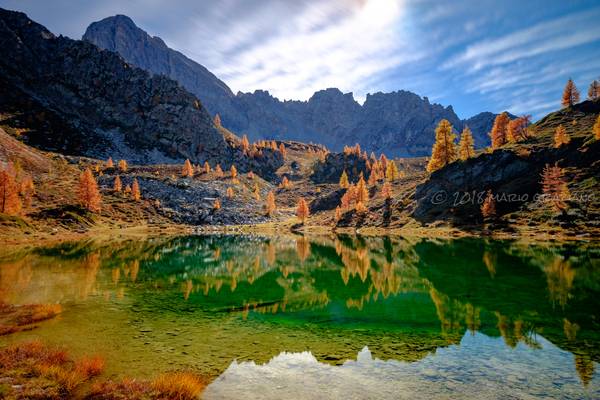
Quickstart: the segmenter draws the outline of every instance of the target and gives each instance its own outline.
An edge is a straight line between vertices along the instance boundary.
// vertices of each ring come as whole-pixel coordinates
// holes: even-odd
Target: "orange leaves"
[[[297,217],[301,220],[303,224],[304,224],[309,215],[310,214],[308,205],[305,199],[303,197],[299,199],[296,212]]]
[[[510,122],[510,118],[505,111],[497,116],[495,120],[490,134],[492,145],[491,144],[492,149],[496,149],[506,144],[509,138],[508,133],[508,127]]]
[[[454,142],[456,136],[453,132],[453,128],[449,121],[442,119],[436,129],[436,139],[432,149],[432,154],[427,166],[427,172],[433,172],[456,160],[457,156],[456,151],[456,146]]]
[[[194,170],[191,163],[189,159],[186,159],[182,168],[182,176],[185,177],[193,177],[194,173]]]
[[[93,176],[91,171],[88,167],[80,176],[78,192],[78,198],[81,205],[88,210],[92,212],[96,212],[100,211],[101,205],[101,197],[96,180]]]
[[[569,198],[570,194],[564,174],[564,169],[555,164],[553,167],[547,164],[542,173],[542,188],[544,196],[543,199],[546,202],[551,204],[556,211],[564,211],[568,208],[565,200]]]
[[[556,128],[556,129],[554,137],[554,147],[557,148],[561,147],[562,145],[567,144],[570,142],[570,137],[566,131],[566,130],[562,124]]]
[[[276,210],[275,197],[273,191],[269,191],[267,195],[265,206],[265,212],[267,216],[271,216],[274,212]]]
[[[482,215],[485,219],[494,217],[496,214],[496,205],[495,200],[491,191],[492,190],[488,190],[487,195],[481,207],[481,211]]]
[[[134,178],[133,183],[131,189],[131,195],[134,201],[139,201],[141,198],[141,196],[139,184],[137,178]]]
[[[563,93],[561,101],[561,105],[564,107],[571,107],[580,101],[580,96],[579,92],[574,83],[572,79],[569,79],[566,84]]]
[[[9,163],[5,169],[0,169],[0,213],[15,215],[20,212],[22,205],[19,195],[19,191],[20,189],[16,179],[16,173],[12,163]]]

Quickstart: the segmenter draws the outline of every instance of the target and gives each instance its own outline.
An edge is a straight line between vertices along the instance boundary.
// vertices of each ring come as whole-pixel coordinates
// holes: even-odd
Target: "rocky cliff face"
[[[82,38],[100,47],[120,53],[126,61],[156,74],[164,74],[176,80],[201,99],[203,103],[212,114],[219,113],[225,127],[235,132],[248,134],[251,140],[266,139],[292,140],[321,143],[333,150],[339,150],[345,145],[357,142],[367,151],[384,152],[389,156],[418,156],[429,155],[434,139],[435,126],[443,118],[448,119],[459,132],[467,123],[473,132],[476,146],[482,147],[489,145],[488,133],[491,129],[495,113],[482,113],[464,121],[459,119],[452,108],[430,103],[428,99],[406,91],[368,95],[364,105],[357,104],[351,93],[343,93],[335,88],[318,91],[307,101],[280,101],[265,91],[259,90],[252,93],[239,93],[234,96],[226,85],[202,66],[168,47],[158,37],[152,37],[137,27],[128,17],[116,16],[91,24]]]
[[[59,123],[66,127],[67,134],[51,138],[46,137],[53,129],[40,129],[27,132],[28,140],[35,144],[46,144],[54,149],[73,154],[82,154],[98,157],[122,157],[135,162],[166,162],[189,158],[197,162],[205,160],[224,161],[230,158],[231,148],[220,133],[214,127],[210,116],[197,99],[174,81],[164,76],[151,76],[145,71],[131,66],[115,53],[101,50],[89,43],[55,36],[42,26],[30,20],[25,14],[0,9],[0,81],[3,90],[0,99],[1,113],[13,113],[20,108],[26,113],[29,105],[43,115],[37,117],[49,123]],[[16,118],[15,124],[23,123]]]

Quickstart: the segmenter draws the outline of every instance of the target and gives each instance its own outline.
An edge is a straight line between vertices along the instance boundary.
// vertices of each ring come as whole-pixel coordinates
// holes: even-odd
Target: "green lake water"
[[[76,243],[15,253],[0,259],[0,301],[13,304],[61,303],[63,314],[31,331],[0,337],[0,345],[35,339],[67,347],[75,356],[98,353],[106,357],[108,377],[151,377],[163,371],[190,370],[208,377],[211,382],[202,396],[207,399],[367,399],[474,398],[497,399],[563,398],[600,398],[600,245],[576,243],[530,244],[475,239],[437,240],[347,236],[285,237],[229,236],[191,236],[130,241]]]

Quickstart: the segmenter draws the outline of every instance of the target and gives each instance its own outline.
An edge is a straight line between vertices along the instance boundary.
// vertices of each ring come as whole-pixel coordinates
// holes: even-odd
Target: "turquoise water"
[[[455,398],[600,398],[600,247],[589,244],[558,243],[543,245],[473,239],[437,240],[344,236],[294,237],[222,236],[192,236],[130,241],[76,243],[14,254],[0,260],[0,300],[11,304],[60,303],[64,312],[56,319],[42,323],[37,329],[0,338],[0,345],[34,338],[68,347],[74,354],[102,353],[107,361],[107,375],[114,378],[126,376],[150,377],[167,370],[192,370],[211,378],[204,398],[338,398],[342,399]]]

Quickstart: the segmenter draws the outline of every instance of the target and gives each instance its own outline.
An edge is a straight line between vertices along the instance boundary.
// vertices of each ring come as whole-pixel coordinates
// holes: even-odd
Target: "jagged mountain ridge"
[[[206,68],[178,52],[167,47],[160,38],[151,36],[137,26],[129,17],[118,15],[90,24],[82,38],[101,48],[117,52],[127,61],[150,72],[170,76],[200,98],[211,114],[221,114],[223,126],[235,132],[248,134],[252,141],[263,138],[323,143],[333,150],[339,150],[346,144],[360,143],[365,149],[394,156],[420,156],[429,154],[434,138],[435,127],[442,118],[448,119],[459,132],[467,124],[472,130],[477,148],[489,145],[488,133],[491,128],[495,114],[481,113],[466,120],[461,120],[450,106],[444,107],[408,91],[368,94],[363,106],[354,100],[352,93],[344,93],[334,88],[318,91],[307,101],[281,101],[262,90],[234,95],[228,87]]]
[[[103,51],[89,43],[54,35],[44,27],[31,20],[23,13],[0,9],[0,48],[3,55],[0,59],[0,83],[3,90],[0,96],[0,113],[5,114],[26,113],[33,108],[45,123],[58,125],[67,133],[60,135],[50,135],[58,129],[42,129],[26,132],[25,140],[40,147],[72,154],[98,157],[117,156],[136,162],[168,162],[189,158],[197,162],[205,160],[228,160],[231,156],[231,148],[223,136],[214,126],[211,117],[194,96],[181,87],[173,80],[164,76],[150,75],[142,69],[134,68],[113,52]],[[12,116],[13,121],[3,121],[18,125],[23,122]]]

